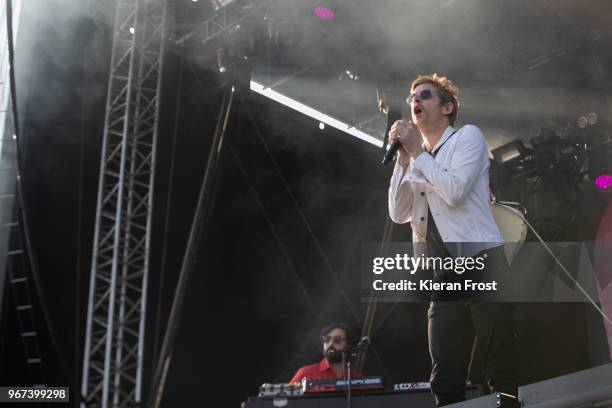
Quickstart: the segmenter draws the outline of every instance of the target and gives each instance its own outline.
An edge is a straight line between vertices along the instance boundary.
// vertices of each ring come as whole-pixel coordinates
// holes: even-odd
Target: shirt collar
[[[441,138],[439,140],[434,146],[430,153],[434,153],[455,131],[453,127],[449,125],[444,131]]]
[[[320,362],[319,365],[319,370],[322,371],[326,371],[330,369],[331,367],[329,362],[325,356]]]

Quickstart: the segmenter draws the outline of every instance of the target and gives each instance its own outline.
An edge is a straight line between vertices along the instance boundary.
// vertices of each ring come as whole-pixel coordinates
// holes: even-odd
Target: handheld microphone
[[[391,126],[394,122],[402,117],[401,109],[399,100],[396,96],[388,98],[386,93],[384,91],[381,98],[377,87],[377,99],[379,102],[379,110],[387,116],[387,128],[386,132],[388,133]],[[386,167],[392,160],[395,155],[402,145],[397,141],[391,144],[391,145],[385,154],[381,164]]]
[[[388,164],[393,158],[402,145],[399,141],[394,141],[396,142],[393,142],[388,150],[384,156],[384,157],[381,164],[386,167]]]

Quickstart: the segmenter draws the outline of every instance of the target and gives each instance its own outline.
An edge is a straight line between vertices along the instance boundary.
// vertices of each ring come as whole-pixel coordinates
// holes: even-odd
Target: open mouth
[[[413,113],[416,115],[420,114],[422,111],[423,110],[419,107],[414,107],[413,109]]]

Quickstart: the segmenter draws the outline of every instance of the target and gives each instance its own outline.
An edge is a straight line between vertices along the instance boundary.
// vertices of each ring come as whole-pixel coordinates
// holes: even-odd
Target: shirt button
[[[423,196],[425,195],[425,192],[421,192],[420,195]]]
[[[420,221],[424,221],[425,219],[425,217],[420,217]]]

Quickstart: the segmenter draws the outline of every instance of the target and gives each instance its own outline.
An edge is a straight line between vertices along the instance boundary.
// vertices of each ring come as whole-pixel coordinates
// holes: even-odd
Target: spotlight
[[[492,151],[495,161],[499,164],[503,164],[524,156],[527,151],[527,149],[521,140],[519,139],[508,143],[497,148]]]
[[[500,191],[508,189],[513,186],[513,180],[524,180],[535,167],[534,164],[535,158],[532,150],[527,148],[520,139],[517,139],[490,151],[495,159],[491,164],[491,178],[492,182]]]
[[[227,70],[225,63],[225,52],[223,48],[222,47],[217,50],[217,66],[220,73],[225,73]]]
[[[329,8],[318,6],[313,9],[313,12],[322,20],[329,20],[334,19],[335,15],[334,11]]]
[[[320,130],[324,130],[325,128],[325,124],[322,122],[319,123],[319,128]]]
[[[354,71],[349,70],[345,70],[345,72],[341,75],[340,75],[339,79],[348,79],[356,81],[360,78],[359,77]]]
[[[612,176],[611,176],[607,174],[605,174],[598,176],[594,181],[596,186],[601,189],[607,189],[611,184],[612,186]]]
[[[133,34],[135,33],[135,29],[134,27],[130,27],[129,30],[130,33]]]

